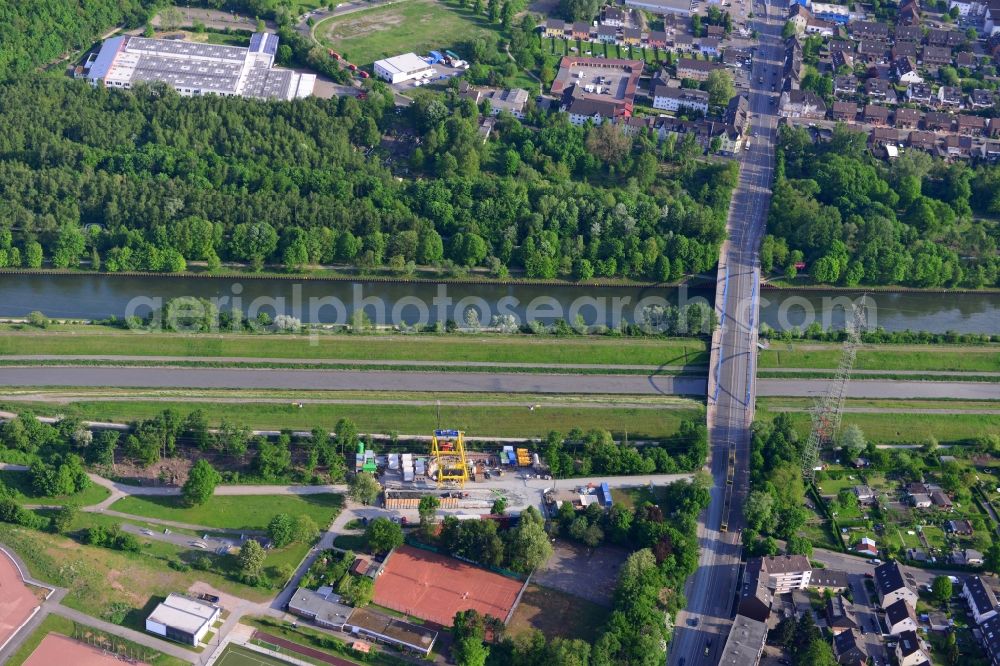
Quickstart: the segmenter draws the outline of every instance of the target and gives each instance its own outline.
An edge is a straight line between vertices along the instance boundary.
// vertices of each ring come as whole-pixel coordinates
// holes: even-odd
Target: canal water
[[[517,285],[405,282],[307,280],[233,277],[189,278],[162,276],[135,277],[102,274],[40,275],[0,274],[0,317],[23,316],[36,309],[51,317],[92,319],[148,313],[170,299],[187,296],[214,300],[223,311],[235,307],[253,316],[260,311],[293,316],[307,323],[347,323],[355,310],[362,308],[375,323],[425,324],[451,319],[462,324],[470,307],[476,309],[481,324],[488,325],[495,315],[511,315],[519,322],[537,318],[546,324],[561,317],[572,323],[579,316],[588,324],[609,325],[640,320],[649,307],[712,302],[715,288],[552,285]],[[935,332],[992,333],[1000,332],[1000,293],[938,293],[868,293],[869,323],[891,331],[909,329]],[[761,294],[761,322],[779,331],[817,321],[824,326],[842,326],[850,300],[861,298],[862,292],[762,289]]]

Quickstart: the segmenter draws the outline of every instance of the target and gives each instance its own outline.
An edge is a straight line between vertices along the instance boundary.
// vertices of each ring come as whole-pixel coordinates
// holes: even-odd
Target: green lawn
[[[494,29],[484,15],[476,15],[470,10],[430,0],[408,0],[387,6],[330,18],[320,22],[315,28],[314,33],[322,43],[340,51],[347,60],[359,66],[369,66],[376,60],[409,52],[425,55],[430,50],[455,50],[459,44],[473,40],[479,34]]]
[[[84,625],[79,625],[73,621],[57,615],[49,614],[41,623],[25,640],[18,649],[5,663],[9,666],[19,666],[26,660],[48,634],[53,633],[71,637],[83,634],[93,635],[100,632]],[[121,646],[127,646],[130,653],[141,655],[144,662],[156,666],[187,666],[188,662],[169,655],[163,654],[146,647],[118,638],[116,642]]]
[[[36,494],[31,485],[30,476],[27,472],[8,470],[0,470],[0,485],[5,486],[15,499],[27,504],[72,504],[78,506],[87,506],[99,503],[109,496],[110,492],[107,488],[92,483],[90,487],[81,492],[70,495],[54,496],[44,496]]]
[[[870,345],[858,350],[855,369],[891,371],[897,370],[978,371],[1000,371],[1000,345],[965,346],[945,345]],[[842,346],[817,343],[785,343],[774,341],[769,350],[763,351],[759,355],[758,367],[763,370],[774,368],[836,368],[841,358]]]
[[[226,647],[219,659],[215,663],[219,666],[284,666],[292,662],[279,660],[264,654],[230,643]]]
[[[381,336],[321,335],[312,339],[307,336],[269,335],[151,334],[93,327],[91,331],[42,333],[36,332],[0,332],[0,356],[16,354],[45,355],[106,355],[232,357],[336,360],[463,361],[509,363],[529,363],[663,365],[708,365],[707,341],[695,339],[620,339],[604,337],[539,337],[524,335],[457,335]]]
[[[192,507],[184,507],[179,497],[137,496],[125,497],[111,505],[112,510],[139,516],[169,520],[223,529],[265,529],[274,515],[281,513],[310,516],[322,530],[329,524],[342,507],[342,496],[334,494],[315,494],[317,495],[215,496],[203,505]]]
[[[419,434],[433,431],[441,422],[475,436],[543,437],[552,430],[565,432],[573,428],[590,429],[606,429],[619,436],[627,431],[630,438],[661,438],[674,434],[683,420],[703,418],[704,408],[691,400],[679,408],[650,409],[629,407],[595,408],[583,400],[578,407],[550,407],[530,396],[521,396],[520,401],[509,406],[463,406],[463,394],[455,394],[438,407],[431,396],[419,398],[431,404],[305,404],[301,407],[294,406],[292,398],[286,403],[260,403],[248,398],[246,402],[232,403],[189,401],[88,401],[56,405],[34,402],[18,403],[7,401],[2,405],[15,410],[33,409],[37,414],[60,413],[98,421],[128,422],[151,417],[169,408],[185,414],[200,408],[212,425],[224,418],[258,429],[286,429],[309,430],[315,426],[332,430],[337,420],[346,417],[352,419],[362,432]],[[487,396],[465,396],[471,401],[491,401]],[[381,399],[378,395],[367,394],[372,399]],[[542,405],[532,411],[529,405]]]

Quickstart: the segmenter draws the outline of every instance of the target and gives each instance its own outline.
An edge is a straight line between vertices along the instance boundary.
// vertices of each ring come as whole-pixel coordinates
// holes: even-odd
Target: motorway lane
[[[761,36],[751,74],[750,112],[753,136],[750,150],[742,158],[739,182],[732,200],[727,223],[728,238],[720,253],[716,306],[721,326],[713,340],[713,353],[709,371],[708,420],[711,442],[712,502],[699,523],[698,534],[701,546],[699,568],[686,587],[688,607],[678,615],[668,663],[689,666],[718,663],[728,630],[739,576],[740,550],[738,542],[742,518],[742,499],[748,490],[749,427],[756,407],[754,388],[759,281],[757,251],[769,208],[777,125],[775,96],[770,87],[779,75],[782,58],[780,9],[776,7],[772,18],[767,17],[763,3],[756,3],[754,26]],[[725,517],[729,453],[735,451],[736,464],[731,493],[731,508]],[[729,527],[725,533],[720,528],[725,522]]]
[[[315,370],[268,368],[180,368],[172,367],[0,366],[0,387],[83,387],[320,390],[413,391],[484,393],[644,395],[705,395],[707,383],[705,378],[689,376],[678,377],[647,375],[580,375],[549,373],[523,373]],[[855,380],[847,386],[847,398],[952,398],[1000,400],[1000,383],[869,380]],[[719,416],[712,425],[713,443],[725,447],[736,441],[739,453],[744,453],[746,424],[745,391],[747,371],[746,352],[725,359],[722,389],[715,409]],[[821,396],[829,382],[824,379],[765,379],[757,381],[756,391],[763,396]]]

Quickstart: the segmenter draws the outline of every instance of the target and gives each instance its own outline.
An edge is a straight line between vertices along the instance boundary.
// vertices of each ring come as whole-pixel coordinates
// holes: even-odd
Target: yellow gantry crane
[[[437,464],[437,481],[438,487],[442,487],[445,483],[457,483],[460,488],[464,488],[466,483],[469,479],[469,474],[464,445],[464,432],[456,430],[435,430],[431,446],[431,454]]]

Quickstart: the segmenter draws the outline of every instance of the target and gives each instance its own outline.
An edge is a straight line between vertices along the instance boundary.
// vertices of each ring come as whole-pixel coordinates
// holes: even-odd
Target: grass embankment
[[[167,408],[182,414],[201,409],[211,425],[217,425],[223,418],[260,430],[309,430],[316,426],[332,431],[338,419],[346,417],[355,422],[361,432],[427,434],[444,423],[478,437],[543,437],[552,430],[566,433],[571,428],[608,430],[619,437],[627,431],[631,439],[656,439],[674,434],[683,420],[703,417],[704,409],[698,402],[663,399],[663,409],[604,406],[595,409],[593,397],[580,398],[579,406],[547,406],[543,399],[529,395],[504,398],[511,399],[512,405],[483,406],[474,404],[493,400],[481,394],[443,394],[443,398],[408,394],[415,404],[342,404],[303,403],[299,408],[292,398],[286,403],[237,402],[163,401],[86,401],[55,405],[36,401],[0,403],[0,407],[13,411],[30,409],[39,415],[69,415],[95,421],[130,422],[152,417]],[[387,399],[384,394],[369,393],[353,399],[378,401]],[[574,396],[558,396],[561,405],[574,401]],[[296,398],[316,397],[299,391]],[[629,396],[616,396],[615,401],[629,400]]]
[[[1000,345],[963,346],[951,345],[886,345],[868,345],[858,350],[854,368],[862,370],[890,371],[905,370],[916,370],[970,372],[1000,372]],[[842,345],[806,342],[786,343],[774,341],[769,350],[760,351],[758,365],[759,370],[779,368],[797,368],[836,369],[842,357]]]
[[[206,357],[222,357],[370,361],[374,360],[581,364],[596,365],[685,365],[704,366],[708,364],[708,344],[704,340],[688,338],[672,339],[615,338],[592,336],[558,337],[554,336],[431,334],[406,336],[376,335],[319,335],[311,339],[306,335],[278,335],[146,333],[91,326],[65,331],[42,332],[37,330],[0,333],[0,355],[84,355]]]
[[[61,634],[72,638],[82,632],[94,636],[104,635],[104,632],[94,629],[57,615],[49,614],[6,662],[7,666],[21,666],[35,650],[46,636],[51,633]],[[141,646],[121,638],[114,637],[115,644],[121,648],[127,648],[129,653],[140,655],[144,663],[154,666],[188,666],[188,662],[169,655],[163,654],[145,646]]]
[[[366,663],[380,665],[398,665],[403,661],[391,655],[384,654],[379,650],[375,650],[369,657],[362,660],[362,655],[352,650],[347,642],[340,639],[333,634],[317,630],[301,624],[293,624],[268,617],[243,617],[242,623],[283,639],[318,650],[327,654],[356,663]],[[322,666],[326,666],[318,660],[311,659],[304,655],[296,654],[295,658]]]
[[[286,513],[293,516],[308,515],[322,529],[329,525],[342,506],[341,495],[324,493],[309,495],[272,495],[214,496],[202,505],[187,508],[179,496],[128,496],[111,505],[111,510],[138,516],[168,520],[223,529],[242,530],[263,530],[277,513]]]
[[[27,504],[63,505],[87,506],[99,503],[111,495],[107,488],[92,483],[90,487],[80,492],[69,495],[52,496],[48,495],[38,495],[32,487],[29,473],[20,471],[8,470],[0,470],[0,484],[8,490],[17,501]]]
[[[843,425],[854,424],[861,428],[869,440],[882,444],[921,444],[933,436],[942,444],[960,443],[1000,429],[1000,414],[956,414],[938,413],[928,410],[981,410],[1000,409],[1000,402],[938,401],[885,401],[849,400],[844,403],[847,408],[881,408],[892,411],[874,413],[844,412]],[[757,420],[770,420],[779,412],[792,410],[790,416],[798,432],[803,437],[808,435],[810,428],[810,416],[807,410],[812,406],[808,399],[767,398],[758,401]]]

